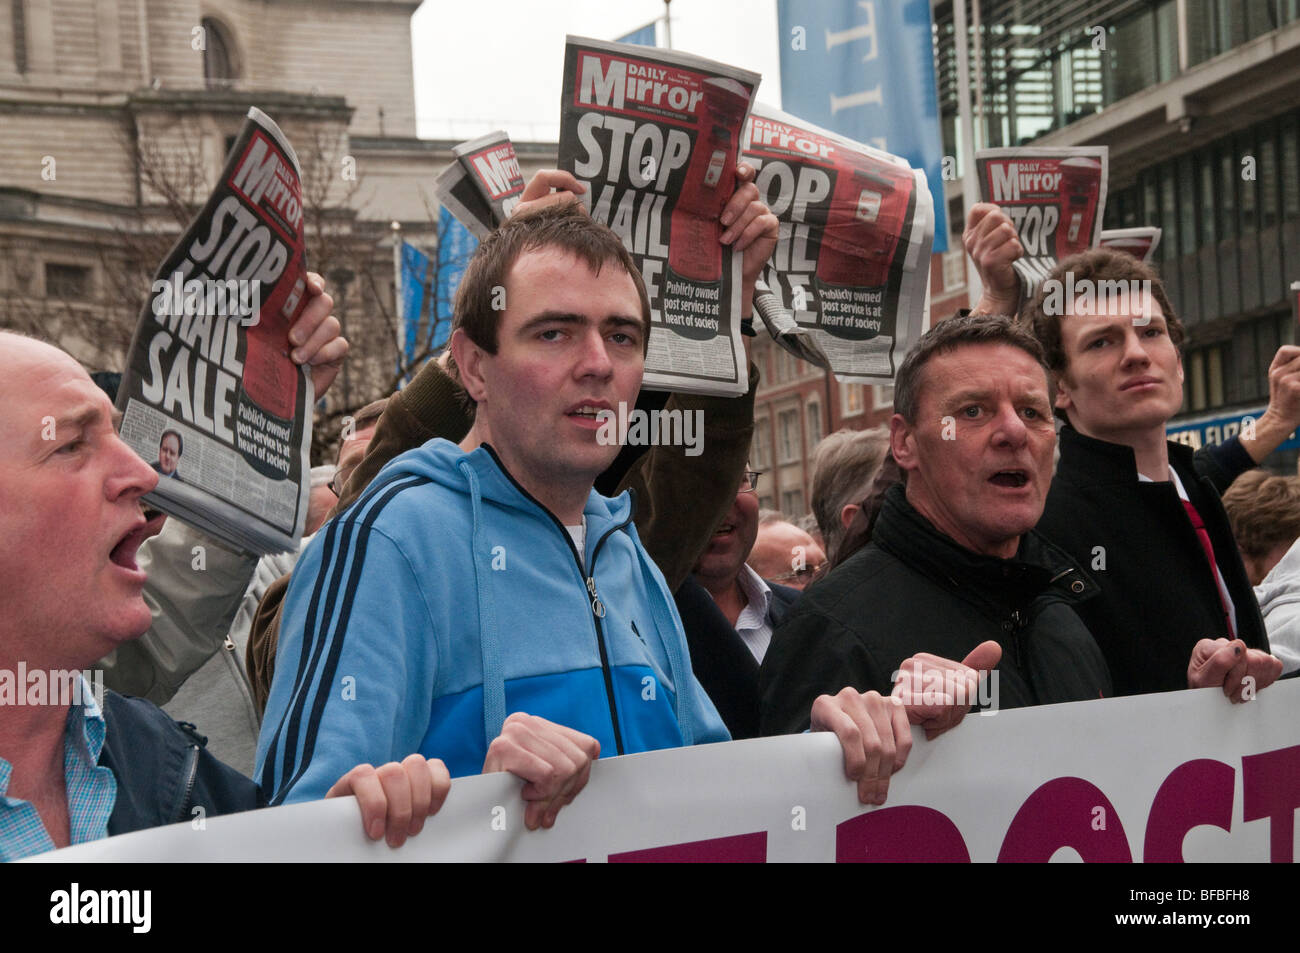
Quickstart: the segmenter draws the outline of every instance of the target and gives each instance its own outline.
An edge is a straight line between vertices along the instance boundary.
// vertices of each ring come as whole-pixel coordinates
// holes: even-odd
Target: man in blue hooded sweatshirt
[[[506,769],[525,780],[526,826],[549,826],[586,783],[592,759],[729,738],[724,724],[695,678],[673,596],[637,537],[630,494],[605,499],[591,487],[620,449],[597,439],[604,413],[635,405],[648,344],[650,307],[642,276],[617,236],[570,202],[556,202],[514,218],[480,245],[458,290],[452,353],[476,413],[473,428],[459,446],[438,438],[389,462],[353,506],[326,526],[304,553],[286,595],[277,666],[258,748],[257,777],[272,804],[319,798],[345,766],[419,752],[444,759],[453,777]],[[911,740],[906,708],[878,695],[849,690],[816,700],[811,727],[835,731],[845,745],[845,768],[864,802],[883,803],[890,774],[904,762]],[[776,222],[746,182],[724,210],[721,240],[746,253],[744,295],[776,242]]]

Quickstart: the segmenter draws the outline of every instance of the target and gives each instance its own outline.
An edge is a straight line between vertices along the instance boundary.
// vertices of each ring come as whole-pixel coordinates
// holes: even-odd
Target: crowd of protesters
[[[669,394],[667,406],[704,416],[703,454],[666,444],[634,453],[596,440],[602,411],[666,405],[641,387],[651,312],[644,281],[617,236],[583,212],[572,176],[548,170],[531,181],[514,216],[478,248],[458,289],[450,348],[393,397],[358,410],[334,464],[314,470],[308,533],[298,553],[262,558],[231,551],[177,520],[145,519],[140,499],[176,469],[181,437],[164,434],[157,463],[141,460],[117,437],[111,401],[73,359],[53,345],[0,331],[1,529],[0,670],[104,671],[109,693],[42,705],[0,704],[0,860],[171,822],[323,797],[356,795],[367,835],[398,847],[440,807],[456,777],[503,770],[521,777],[527,827],[548,827],[582,789],[597,757],[806,730],[834,732],[861,803],[882,805],[920,725],[928,739],[960,725],[982,676],[996,669],[1001,709],[1211,686],[1241,703],[1300,666],[1300,480],[1255,469],[1300,424],[1300,347],[1282,346],[1270,370],[1270,406],[1251,433],[1196,452],[1165,440],[1166,423],[1183,405],[1182,327],[1155,271],[1122,253],[1094,250],[1060,263],[1075,287],[1106,280],[1143,282],[1141,298],[1055,313],[1043,293],[1024,301],[1012,263],[1023,253],[1009,218],[991,204],[973,209],[963,239],[986,289],[972,311],[935,324],[901,362],[888,429],[830,435],[815,449],[811,523],[758,511],[759,474],[749,467],[756,368],[743,398]],[[779,232],[743,163],[716,233],[741,254],[745,309]],[[309,302],[290,334],[321,395],[348,352],[321,281],[312,277]]]

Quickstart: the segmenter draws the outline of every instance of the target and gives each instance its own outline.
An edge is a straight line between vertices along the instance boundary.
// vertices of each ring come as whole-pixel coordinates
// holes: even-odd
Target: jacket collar
[[[1135,452],[1131,447],[1097,439],[1080,433],[1066,422],[1059,432],[1060,460],[1057,472],[1077,475],[1078,482],[1091,484],[1136,483],[1138,475]],[[1183,476],[1194,472],[1193,462],[1194,450],[1183,443],[1167,441],[1170,464]]]
[[[1023,608],[1045,591],[1051,590],[1071,602],[1083,601],[1101,590],[1069,555],[1033,530],[1023,535],[1016,555],[1010,559],[1001,559],[972,552],[939,531],[907,501],[903,484],[889,488],[870,542],[937,582],[961,594],[969,601],[984,604],[998,610]]]

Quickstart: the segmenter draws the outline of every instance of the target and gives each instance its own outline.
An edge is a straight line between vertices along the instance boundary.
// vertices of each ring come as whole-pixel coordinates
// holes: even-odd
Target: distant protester
[[[822,535],[827,558],[838,562],[838,553],[846,532],[870,491],[874,480],[889,449],[887,428],[881,427],[869,430],[842,430],[828,435],[815,446],[812,457],[811,507]]]

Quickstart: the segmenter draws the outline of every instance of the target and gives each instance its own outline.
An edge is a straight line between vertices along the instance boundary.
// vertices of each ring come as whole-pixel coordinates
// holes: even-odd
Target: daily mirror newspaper
[[[1100,241],[1108,178],[1108,148],[1104,146],[988,149],[976,152],[976,165],[982,201],[997,204],[1014,222],[1025,254],[1013,264],[1021,279],[1026,300],[1062,259],[1097,245]]]
[[[305,303],[306,273],[300,167],[294,151],[276,124],[257,108],[251,108],[213,194],[159,268],[136,330],[118,397],[122,439],[160,473],[159,487],[145,498],[160,509],[236,547],[261,554],[297,548],[304,529],[309,489],[309,455],[314,397],[309,371],[291,362],[287,331]]]
[[[924,171],[912,169],[904,159],[847,139],[760,103],[755,105],[747,126],[742,158],[757,168],[760,195],[780,221],[780,239],[756,292],[755,308],[774,340],[800,358],[830,370],[843,382],[892,379],[901,359],[927,327],[929,265],[935,214]]]
[[[1155,252],[1159,244],[1162,232],[1161,227],[1149,226],[1105,230],[1101,232],[1099,246],[1126,252],[1140,261],[1150,263],[1154,258]]]
[[[588,188],[581,198],[594,218],[617,232],[639,266],[649,293],[653,321],[643,385],[649,388],[731,396],[745,393],[749,384],[740,331],[742,257],[720,243],[719,216],[733,192],[741,135],[760,75],[678,52],[569,36],[566,44],[558,167],[573,174]]]
[[[435,179],[434,190],[440,202],[481,241],[509,217],[526,185],[511,141],[506,133],[498,130],[455,147],[453,151],[457,158]]]

